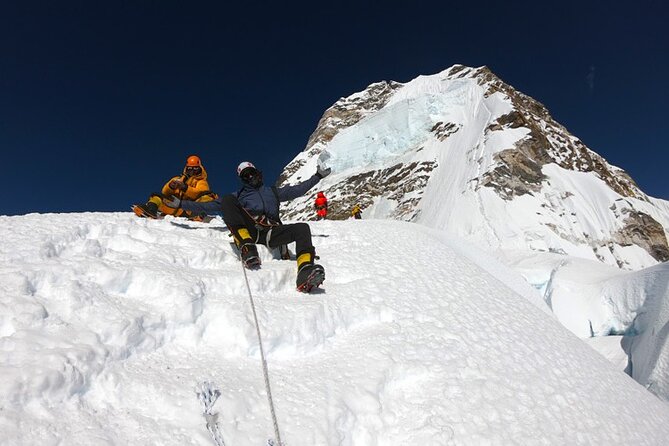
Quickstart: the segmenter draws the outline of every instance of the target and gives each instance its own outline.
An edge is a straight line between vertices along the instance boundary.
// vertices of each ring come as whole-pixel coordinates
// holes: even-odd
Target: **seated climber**
[[[216,194],[210,191],[207,179],[207,173],[198,156],[193,155],[188,157],[186,164],[183,170],[182,175],[171,178],[164,186],[160,194],[155,193],[151,194],[148,201],[144,204],[133,205],[133,210],[138,217],[153,218],[159,218],[165,215],[171,215],[179,217],[185,217],[196,220],[200,219],[199,215],[193,214],[186,211],[182,207],[173,208],[169,207],[164,204],[165,199],[177,198],[182,202],[192,201],[195,202],[210,202],[218,198]]]
[[[281,224],[279,213],[279,203],[293,199],[303,195],[323,178],[329,174],[331,170],[319,166],[316,173],[302,183],[280,187],[270,187],[263,184],[262,172],[249,162],[242,162],[236,170],[242,186],[236,193],[225,195],[211,203],[181,202],[176,198],[165,201],[166,205],[181,208],[196,215],[218,213],[222,212],[224,221],[230,230],[245,266],[250,269],[259,268],[261,263],[256,244],[262,244],[272,249],[295,241],[298,272],[296,282],[297,290],[307,292],[321,285],[325,277],[324,267],[313,262],[316,258],[309,225],[305,223]]]

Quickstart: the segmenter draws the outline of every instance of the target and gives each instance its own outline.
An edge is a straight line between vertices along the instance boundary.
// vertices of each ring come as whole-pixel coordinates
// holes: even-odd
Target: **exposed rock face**
[[[361,119],[365,116],[384,107],[392,95],[402,84],[393,81],[387,82],[384,81],[370,85],[363,93],[338,100],[333,106],[326,111],[318,124],[317,128],[311,136],[307,144],[307,149],[317,143],[327,143],[334,137],[339,130],[355,125]]]
[[[483,174],[482,183],[483,186],[493,188],[500,196],[506,200],[511,200],[516,196],[539,192],[546,177],[541,171],[542,165],[531,158],[525,150],[519,148],[515,149],[508,149],[498,153],[495,156],[499,166],[490,171]]]
[[[439,121],[434,125],[430,131],[435,134],[436,137],[441,141],[443,141],[453,134],[459,130],[459,125],[452,123],[446,123]]]
[[[649,215],[641,212],[634,211],[630,211],[627,217],[624,221],[624,227],[614,235],[615,241],[624,246],[637,245],[645,249],[654,258],[659,262],[664,262],[669,260],[669,249],[664,229],[661,224]]]
[[[351,207],[357,203],[362,209],[366,209],[380,197],[384,197],[394,203],[394,208],[390,213],[389,217],[398,220],[413,221],[417,215],[416,209],[429,179],[430,173],[437,165],[433,162],[414,162],[406,165],[397,164],[389,168],[364,172],[348,177],[345,184],[338,183],[322,190],[328,198],[328,219],[335,220],[343,220],[351,217]],[[309,208],[293,208],[285,211],[283,215],[285,219],[292,219],[315,220],[315,213]]]
[[[487,95],[500,91],[509,98],[514,106],[514,111],[500,117],[486,129],[486,133],[522,127],[529,129],[529,135],[517,143],[510,151],[519,153],[512,154],[505,152],[499,154],[497,160],[500,166],[485,174],[480,184],[493,188],[505,199],[510,199],[514,196],[538,191],[536,185],[542,181],[537,168],[549,163],[554,163],[566,169],[584,172],[593,172],[621,196],[646,200],[646,196],[626,172],[611,166],[600,156],[590,150],[577,138],[572,135],[561,125],[552,118],[544,105],[528,96],[521,93],[502,81],[486,67],[476,70],[475,76],[479,79],[479,84],[488,86]],[[532,187],[518,187],[518,183],[530,181]]]
[[[323,149],[336,135],[341,130],[352,126],[359,122],[362,118],[384,107],[392,95],[402,84],[392,81],[388,82],[384,81],[370,85],[365,91],[346,98],[340,98],[333,106],[326,110],[308,141],[304,151],[310,157],[319,155]],[[284,182],[303,165],[304,161],[300,159],[289,163],[284,169],[277,181],[278,186]]]

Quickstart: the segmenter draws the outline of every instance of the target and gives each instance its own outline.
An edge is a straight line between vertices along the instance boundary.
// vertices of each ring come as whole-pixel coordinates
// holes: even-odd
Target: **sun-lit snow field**
[[[409,223],[367,220],[312,223],[314,242],[326,271],[324,291],[306,296],[294,290],[295,262],[277,260],[262,247],[263,268],[248,273],[265,343],[275,405],[283,441],[287,445],[648,444],[661,445],[669,438],[669,407],[559,324],[520,276],[485,255],[440,232]],[[220,219],[209,224],[140,220],[128,213],[86,213],[1,217],[0,279],[0,445],[36,445],[212,444],[194,389],[203,380],[213,381],[220,389],[218,424],[227,445],[264,445],[273,434],[253,320],[242,270]]]
[[[513,253],[507,252],[503,262],[519,272],[540,291],[558,319],[563,325],[607,357],[622,370],[625,370],[639,382],[662,399],[669,402],[669,261],[637,271],[627,271],[588,260],[548,253]]]

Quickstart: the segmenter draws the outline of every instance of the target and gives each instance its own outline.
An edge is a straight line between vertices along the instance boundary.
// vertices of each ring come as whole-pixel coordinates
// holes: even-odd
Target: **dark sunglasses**
[[[261,174],[261,172],[256,169],[251,168],[247,168],[241,173],[240,177],[244,180],[248,180]]]

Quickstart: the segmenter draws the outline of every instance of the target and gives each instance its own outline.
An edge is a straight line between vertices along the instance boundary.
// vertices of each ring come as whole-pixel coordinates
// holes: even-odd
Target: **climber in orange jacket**
[[[197,220],[200,217],[191,215],[179,207],[175,209],[164,205],[162,199],[175,197],[181,200],[201,202],[207,202],[215,200],[218,196],[210,190],[207,178],[207,173],[198,156],[193,155],[188,157],[186,164],[181,175],[172,178],[164,185],[160,194],[155,193],[151,194],[148,201],[144,204],[133,205],[133,209],[136,214],[141,217],[152,218],[159,218],[164,215],[182,216]]]
[[[322,191],[319,191],[314,205],[317,213],[317,220],[325,219],[327,216],[328,204],[327,199]]]

